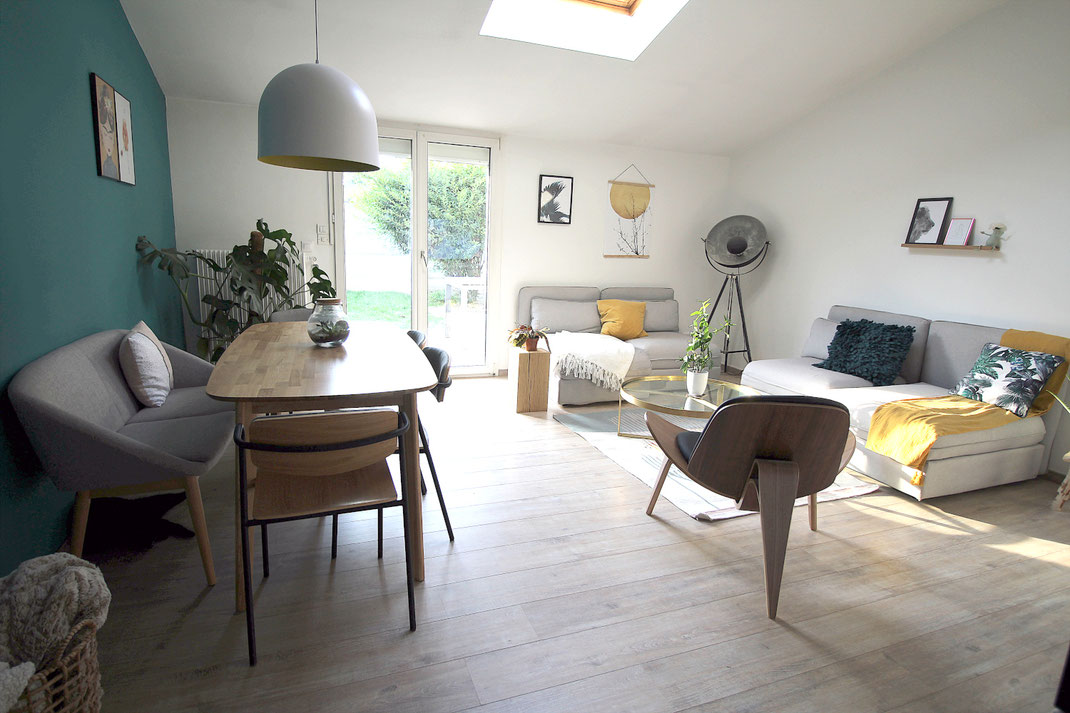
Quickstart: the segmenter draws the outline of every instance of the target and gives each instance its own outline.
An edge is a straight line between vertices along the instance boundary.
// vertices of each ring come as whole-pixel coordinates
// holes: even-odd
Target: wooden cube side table
[[[516,413],[547,411],[550,362],[550,353],[542,348],[532,352],[517,348],[512,350],[509,371],[510,381],[515,388],[516,396]]]

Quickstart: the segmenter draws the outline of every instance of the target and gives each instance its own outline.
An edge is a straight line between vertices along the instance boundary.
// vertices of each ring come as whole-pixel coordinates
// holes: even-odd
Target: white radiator
[[[187,262],[192,272],[189,287],[190,304],[197,313],[200,321],[205,322],[212,308],[201,300],[205,294],[216,294],[223,299],[233,299],[233,294],[228,283],[223,283],[221,291],[213,270],[202,261],[190,258]],[[293,303],[297,306],[304,306],[308,301],[306,284],[309,275],[303,276],[295,269],[290,272],[288,286],[293,296]],[[198,338],[206,338],[211,335],[207,329],[193,325],[187,316],[185,327],[186,349],[196,354]],[[218,249],[197,249],[198,252],[221,265],[225,265],[229,251]],[[305,264],[305,256],[299,251],[295,263],[309,269]]]

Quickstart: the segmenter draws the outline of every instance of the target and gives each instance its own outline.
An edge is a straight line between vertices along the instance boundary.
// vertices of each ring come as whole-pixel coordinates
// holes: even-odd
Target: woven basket
[[[53,667],[35,673],[29,680],[26,689],[10,713],[100,713],[102,692],[97,652],[96,623],[87,619],[73,627],[62,648],[63,653]]]

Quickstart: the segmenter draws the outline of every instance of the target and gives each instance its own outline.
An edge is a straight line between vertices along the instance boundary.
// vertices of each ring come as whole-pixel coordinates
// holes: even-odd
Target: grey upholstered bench
[[[60,490],[77,492],[71,540],[72,553],[80,556],[92,497],[185,489],[208,583],[216,583],[198,482],[198,478],[218,461],[229,441],[234,427],[233,406],[207,397],[204,387],[213,369],[211,364],[169,345],[164,345],[174,371],[174,387],[161,407],[142,408],[127,385],[118,360],[119,345],[128,331],[114,330],[96,333],[53,351],[25,366],[12,380],[8,391],[16,412],[47,475]]]

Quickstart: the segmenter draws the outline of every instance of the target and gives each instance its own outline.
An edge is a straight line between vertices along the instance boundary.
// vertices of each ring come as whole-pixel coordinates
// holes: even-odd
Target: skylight
[[[509,39],[632,61],[636,60],[689,0],[493,0],[480,31],[480,35]]]

